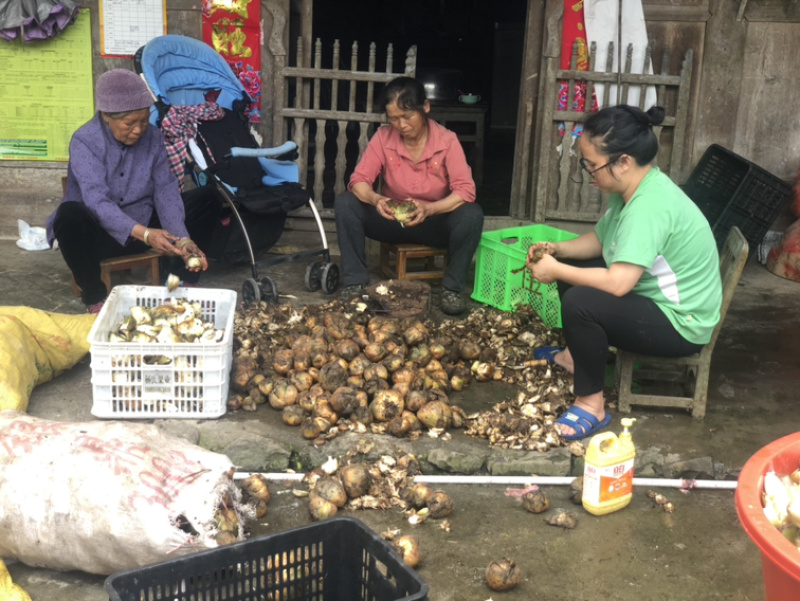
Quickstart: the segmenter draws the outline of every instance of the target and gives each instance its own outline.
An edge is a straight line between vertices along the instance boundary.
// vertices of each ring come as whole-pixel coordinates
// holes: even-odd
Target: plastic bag
[[[19,238],[16,242],[17,246],[25,250],[34,251],[46,250],[50,248],[46,236],[46,230],[41,227],[33,227],[22,220],[18,220]]]
[[[761,242],[757,246],[756,252],[758,261],[763,265],[766,265],[769,252],[776,245],[780,244],[783,232],[769,230],[765,235]]]

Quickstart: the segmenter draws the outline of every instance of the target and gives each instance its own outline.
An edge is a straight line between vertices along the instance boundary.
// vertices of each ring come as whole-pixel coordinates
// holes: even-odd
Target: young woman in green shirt
[[[582,167],[601,191],[609,194],[608,210],[591,232],[569,241],[538,243],[529,249],[527,266],[533,277],[544,283],[558,282],[566,347],[539,347],[534,354],[574,374],[575,404],[557,420],[563,438],[575,441],[591,435],[611,421],[604,408],[603,388],[609,346],[652,355],[672,357],[687,356],[699,351],[708,341],[718,321],[722,295],[717,247],[709,224],[697,206],[653,163],[658,153],[658,141],[652,127],[663,122],[664,108],[654,106],[646,112],[623,104],[601,110],[587,119],[580,142]],[[533,253],[544,247],[545,255],[535,262]]]

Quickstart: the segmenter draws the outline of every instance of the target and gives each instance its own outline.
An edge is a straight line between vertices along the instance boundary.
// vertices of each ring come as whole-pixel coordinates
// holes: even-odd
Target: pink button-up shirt
[[[381,194],[396,200],[413,199],[423,201],[438,201],[453,193],[457,194],[466,202],[475,202],[475,185],[462,147],[455,133],[428,119],[428,137],[422,154],[416,164],[411,158],[399,133],[391,125],[381,125],[371,139],[349,182],[350,190],[356,183],[365,182],[372,187],[379,176],[383,175]]]

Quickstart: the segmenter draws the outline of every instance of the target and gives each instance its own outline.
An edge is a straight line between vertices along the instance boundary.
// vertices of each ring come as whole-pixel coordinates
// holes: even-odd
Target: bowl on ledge
[[[476,94],[461,94],[458,98],[461,103],[468,104],[474,104],[480,101],[481,96]]]

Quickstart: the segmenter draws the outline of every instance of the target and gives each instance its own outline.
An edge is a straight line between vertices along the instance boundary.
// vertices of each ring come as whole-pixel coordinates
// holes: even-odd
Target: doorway
[[[365,50],[372,41],[382,46],[392,42],[396,71],[409,45],[417,45],[417,77],[426,85],[435,113],[446,116],[449,110],[464,109],[457,99],[461,92],[480,95],[480,102],[468,110],[483,114],[484,132],[480,145],[471,141],[462,142],[477,183],[477,199],[487,216],[509,216],[515,139],[527,6],[528,0],[505,0],[501,2],[486,2],[478,0],[408,0],[401,4],[369,0],[340,0],[333,2],[323,0],[313,5],[313,37],[328,46],[337,38],[344,48],[356,41]],[[474,137],[469,123],[448,122],[446,126],[470,141]],[[482,161],[475,155],[482,146]],[[480,168],[480,178],[475,168]]]

